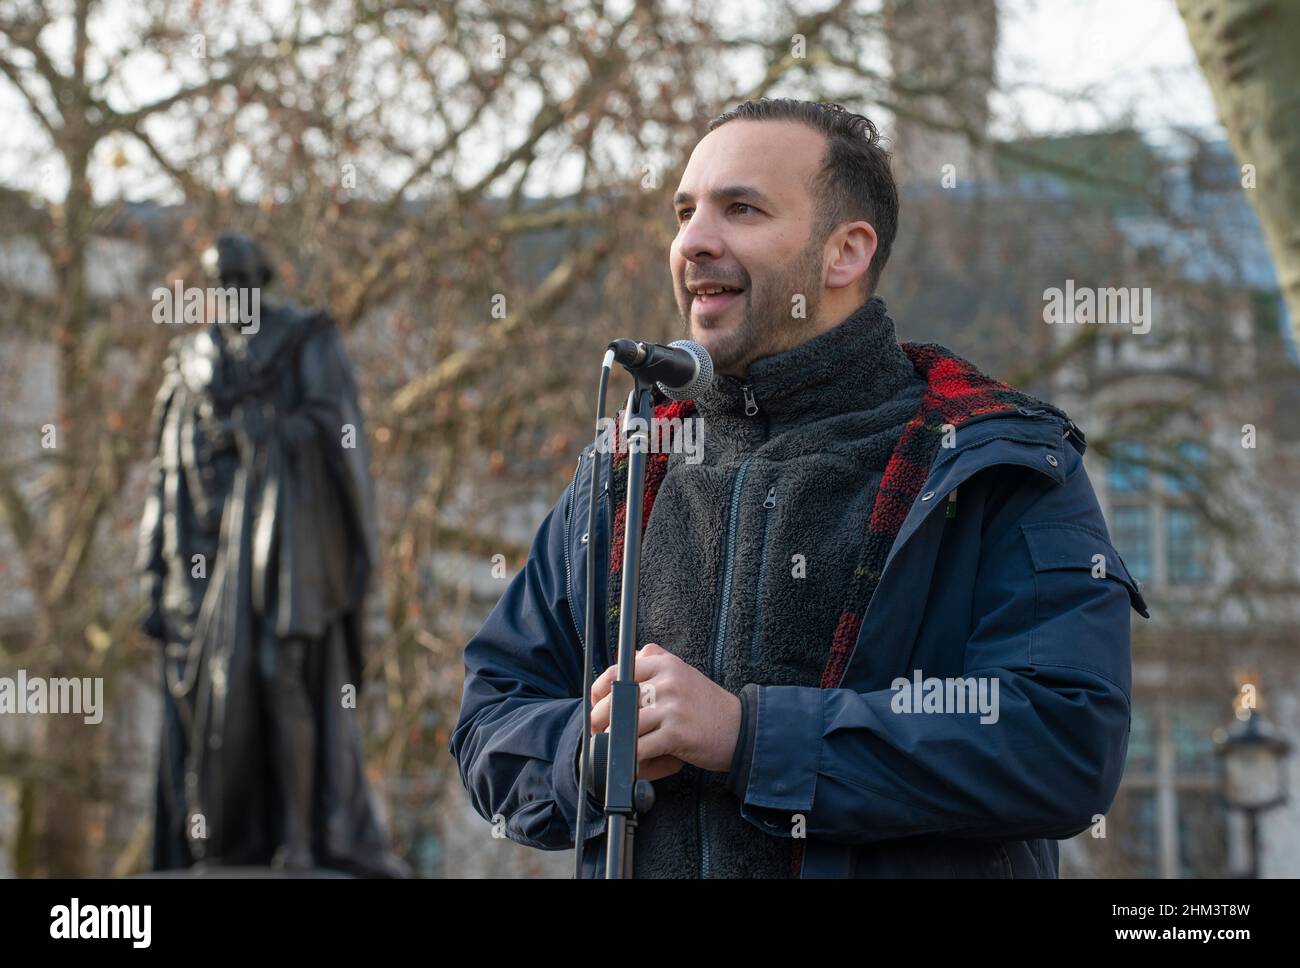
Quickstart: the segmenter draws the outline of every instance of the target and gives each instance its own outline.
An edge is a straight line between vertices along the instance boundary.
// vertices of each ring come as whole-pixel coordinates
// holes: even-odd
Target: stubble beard
[[[789,267],[773,275],[766,284],[745,289],[743,315],[739,324],[709,349],[715,372],[744,373],[754,361],[783,352],[803,343],[815,333],[822,292],[822,240],[815,231],[809,243]],[[691,338],[690,299],[684,312],[679,314],[687,337]],[[804,297],[802,318],[794,315],[794,298],[797,294]]]

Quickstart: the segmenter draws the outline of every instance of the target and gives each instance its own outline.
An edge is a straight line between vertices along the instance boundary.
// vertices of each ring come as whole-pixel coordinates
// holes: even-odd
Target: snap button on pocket
[[[1054,467],[1058,466],[1058,461],[1053,454],[1048,454],[1046,457],[1046,461],[1052,466]]]
[[[931,500],[934,496],[934,491],[929,491],[922,495],[921,500],[923,501],[927,501]]]

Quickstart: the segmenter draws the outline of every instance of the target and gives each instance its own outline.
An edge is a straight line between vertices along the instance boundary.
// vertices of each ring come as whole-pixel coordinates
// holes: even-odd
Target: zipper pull
[[[757,414],[759,409],[754,397],[751,387],[748,385],[742,385],[742,391],[744,395],[745,405],[745,414],[748,416],[753,416]]]
[[[766,498],[762,507],[769,509],[774,508],[776,503],[775,498],[776,489],[775,485],[771,485],[768,490]]]
[[[953,488],[953,490],[949,493],[946,506],[946,518],[953,519],[956,517],[957,503],[957,488]]]

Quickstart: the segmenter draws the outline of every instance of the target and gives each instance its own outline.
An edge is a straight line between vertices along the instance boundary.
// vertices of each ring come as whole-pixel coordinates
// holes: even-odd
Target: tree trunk
[[[1300,343],[1300,227],[1295,218],[1300,209],[1300,76],[1300,3],[1280,0],[1178,0],[1178,7],[1239,162],[1243,165],[1242,184],[1261,220],[1296,337]]]

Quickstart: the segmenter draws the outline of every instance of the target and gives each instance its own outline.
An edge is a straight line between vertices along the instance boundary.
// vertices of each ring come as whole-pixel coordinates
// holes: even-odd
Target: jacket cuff
[[[756,687],[751,728],[755,735],[748,780],[741,801],[741,815],[767,833],[788,836],[795,814],[811,815],[818,776],[818,766],[822,750],[825,699],[833,690],[809,687],[769,686]]]
[[[604,820],[604,801],[587,791],[586,795],[587,805],[587,823],[593,822],[593,818],[599,818],[603,826]],[[581,777],[581,760],[583,748],[582,744],[578,744],[574,759],[575,790]],[[579,733],[582,733],[582,724],[580,720],[579,725]],[[589,769],[594,768],[594,763],[588,763]]]
[[[568,817],[575,828],[579,789],[579,764],[583,746],[580,740],[583,733],[583,714],[581,702],[575,699],[576,707],[569,726],[562,732],[555,762],[553,780],[557,797],[562,803],[571,805],[574,813]],[[584,791],[587,804],[584,830],[587,840],[604,832],[605,825],[604,804]],[[576,830],[571,830],[571,834],[576,836]]]
[[[741,722],[737,742],[730,769],[725,784],[726,789],[743,800],[748,783],[756,735],[757,717],[756,713],[757,693],[758,685],[750,683],[743,687],[737,695],[741,702]]]

